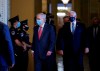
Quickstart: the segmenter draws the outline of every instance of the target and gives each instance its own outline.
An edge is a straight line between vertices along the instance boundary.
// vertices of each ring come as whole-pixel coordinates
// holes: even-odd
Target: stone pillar
[[[90,5],[89,4],[89,0],[72,0],[72,10],[76,11],[78,19],[79,17],[83,23],[87,25],[85,26],[88,26],[89,22],[90,13],[89,12]]]
[[[42,0],[34,0],[34,6],[35,6],[34,8],[35,10],[34,9],[35,15],[42,12]]]
[[[76,11],[78,19],[79,17],[80,19],[81,13],[80,14],[81,5],[80,1],[82,0],[72,0],[72,10],[75,11]]]
[[[42,12],[47,12],[47,0],[42,0]]]
[[[80,5],[81,9],[80,8],[81,15],[81,19],[83,23],[87,26],[89,25],[90,13],[89,15],[90,6],[89,2],[90,4],[89,0],[81,0],[81,7]]]
[[[94,2],[94,0],[90,0],[90,6],[89,4],[90,10],[89,8],[90,16],[90,17],[94,16],[98,16],[99,18],[100,10],[100,1],[99,0],[95,0]]]
[[[8,7],[8,1],[10,0],[0,0],[0,21],[6,24],[7,24],[8,16],[8,9],[7,11]]]
[[[54,16],[54,23],[57,29],[57,5],[58,1],[56,0],[51,0],[51,12]]]

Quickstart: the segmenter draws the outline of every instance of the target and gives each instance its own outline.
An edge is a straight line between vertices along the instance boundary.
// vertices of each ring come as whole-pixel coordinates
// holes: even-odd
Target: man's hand
[[[32,50],[30,50],[32,55],[32,58],[34,58],[34,51]]]
[[[34,52],[35,51],[31,50],[31,53],[34,54]]]
[[[33,46],[26,43],[26,46],[30,48]]]
[[[46,56],[49,56],[53,53],[51,51],[48,51]]]
[[[27,46],[26,46],[25,42],[22,42],[23,46],[22,46],[25,52],[27,50]]]
[[[9,68],[13,68],[14,66],[14,64],[13,63],[10,67],[9,65]]]
[[[24,51],[28,50],[27,49],[25,43],[23,46]]]
[[[59,50],[56,52],[60,55],[63,55],[63,50]]]
[[[89,48],[87,46],[85,49],[85,53],[89,53]]]

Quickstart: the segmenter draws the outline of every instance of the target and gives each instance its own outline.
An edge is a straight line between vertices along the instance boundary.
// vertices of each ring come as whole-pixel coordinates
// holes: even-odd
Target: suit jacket
[[[10,35],[8,26],[3,23],[0,22],[0,66],[9,66],[15,63],[14,55],[12,43]]]
[[[81,23],[77,22],[76,25],[76,29],[75,27],[74,35],[71,31],[70,26],[70,22],[66,22],[68,23],[65,23],[63,27],[60,29],[57,40],[57,49],[59,50],[64,49],[64,53],[66,56],[66,54],[70,56],[72,55],[79,54],[81,52],[83,52],[83,48],[87,45],[86,44],[85,45],[86,41],[85,37],[86,39],[85,32],[85,25]]]
[[[93,26],[88,27],[87,32],[87,45],[88,43],[87,47],[88,46],[90,50],[89,52],[92,57],[93,55],[97,57],[98,57],[100,50],[99,52],[100,48],[100,26],[99,25],[95,28],[98,28],[96,36],[94,37],[93,33],[94,31],[95,26],[91,25]]]
[[[40,59],[45,59],[46,57],[47,51],[51,51],[54,52],[55,48],[54,49],[55,45],[55,42],[56,38],[54,28],[53,30],[53,26],[49,25],[50,24],[45,23],[42,34],[39,40],[38,37],[38,32],[39,26],[35,26],[34,29],[33,41],[32,46],[33,44],[32,49],[34,50],[34,54],[35,58],[38,57],[42,58]]]

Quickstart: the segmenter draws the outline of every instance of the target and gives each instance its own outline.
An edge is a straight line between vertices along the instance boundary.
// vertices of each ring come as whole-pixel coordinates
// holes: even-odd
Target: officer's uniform
[[[21,21],[21,32],[24,34],[22,40],[26,43],[30,45],[29,38],[29,34],[27,32],[29,28],[28,25],[28,20],[23,20],[25,21]],[[23,27],[24,25],[24,29]]]
[[[25,43],[30,45],[30,42],[29,42],[29,34],[24,30],[26,27],[25,25],[27,25],[27,20],[21,21],[21,27],[20,27],[21,29],[19,33],[19,37],[20,37],[21,42],[25,42]],[[22,62],[23,62],[23,68],[24,70],[23,71],[27,71],[27,67],[28,67],[28,50],[29,50],[29,47],[26,47],[26,50],[23,53],[22,57],[23,57],[23,61]],[[24,26],[24,28],[23,27]],[[27,27],[28,28],[28,27]],[[28,30],[28,29],[27,29]]]
[[[14,28],[15,27],[11,27],[10,30],[10,32],[13,44],[14,48],[15,56],[21,55],[20,54],[20,52],[15,42],[16,39],[19,39],[18,34],[19,36],[19,30]]]
[[[11,71],[16,71],[21,70],[21,69],[22,65],[21,67],[22,63],[21,62],[22,60],[23,48],[19,46],[16,45],[15,40],[18,39],[19,41],[19,36],[18,38],[19,33],[18,29],[16,29],[12,27],[11,29],[10,27],[10,31],[13,44],[14,48],[15,56],[15,62],[16,60],[14,68],[11,69]]]
[[[15,28],[13,27],[14,23],[19,21],[19,17],[17,16],[16,16],[12,18],[8,21],[11,22],[11,26],[10,31],[11,36],[14,49],[15,55],[15,66],[10,70],[13,71],[19,71],[19,70],[23,71],[22,66],[23,68],[22,63],[22,61],[23,57],[22,59],[23,51],[23,47],[18,46],[15,42],[16,38],[17,39],[21,42],[20,39],[19,34],[20,36],[19,30],[20,32],[20,28]]]

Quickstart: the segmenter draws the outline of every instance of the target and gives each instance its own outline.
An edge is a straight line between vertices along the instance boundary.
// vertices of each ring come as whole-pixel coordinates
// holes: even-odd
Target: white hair
[[[77,15],[75,11],[70,11],[70,14],[73,14],[74,17],[78,16]]]
[[[39,15],[44,21],[45,23],[46,21],[46,14],[42,13],[38,13],[37,16]]]
[[[40,13],[36,15],[40,15],[41,18],[46,19],[46,14],[42,13]]]

